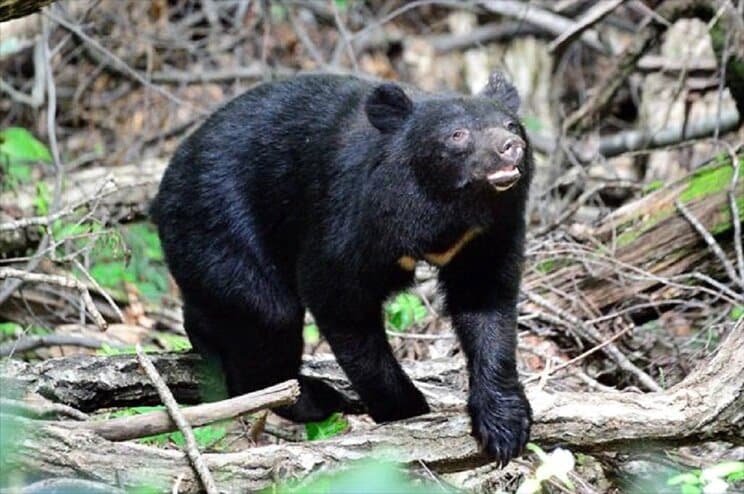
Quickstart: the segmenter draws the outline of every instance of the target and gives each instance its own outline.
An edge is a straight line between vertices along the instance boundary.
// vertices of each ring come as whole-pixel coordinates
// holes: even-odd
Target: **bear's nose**
[[[513,137],[505,140],[497,146],[497,153],[502,161],[511,164],[517,164],[522,158],[524,154],[524,149],[525,145],[523,141],[517,137]]]

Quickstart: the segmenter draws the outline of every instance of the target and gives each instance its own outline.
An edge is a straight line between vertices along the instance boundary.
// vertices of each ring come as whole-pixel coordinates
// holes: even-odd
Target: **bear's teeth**
[[[512,182],[516,180],[520,176],[520,172],[516,168],[512,166],[512,167],[502,169],[492,173],[487,176],[488,181],[493,184],[501,184],[507,182]]]

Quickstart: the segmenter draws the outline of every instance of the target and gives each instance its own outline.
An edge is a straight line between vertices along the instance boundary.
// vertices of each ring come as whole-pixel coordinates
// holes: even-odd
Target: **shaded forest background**
[[[353,73],[408,82],[427,90],[479,91],[494,68],[504,70],[524,99],[521,118],[532,140],[537,168],[529,210],[529,239],[519,317],[519,367],[536,410],[536,448],[502,471],[486,464],[469,435],[462,411],[466,382],[461,354],[436,289],[436,271],[423,263],[416,268],[416,285],[384,306],[390,342],[436,409],[431,418],[376,427],[365,415],[341,417],[307,427],[286,422],[256,406],[215,420],[211,413],[195,431],[196,443],[219,487],[227,491],[266,488],[295,480],[309,493],[319,488],[311,474],[335,470],[385,447],[403,449],[402,466],[371,466],[372,478],[390,478],[394,489],[548,492],[694,492],[743,491],[744,453],[744,257],[742,253],[744,106],[744,0],[399,1],[393,0],[274,1],[224,0],[166,1],[70,0],[22,3],[0,0],[0,356],[4,357],[0,486],[27,485],[44,478],[94,481],[126,489],[199,491],[206,480],[179,451],[188,446],[181,432],[112,434],[93,421],[150,414],[161,399],[138,368],[133,346],[141,344],[182,404],[205,399],[183,331],[178,291],[167,272],[155,229],[147,220],[147,208],[169,157],[182,139],[223,103],[257,84],[307,71]],[[348,386],[327,355],[330,351],[308,313],[305,328],[307,370],[346,390]],[[20,17],[22,7],[51,3],[39,13]],[[7,438],[15,428],[38,430],[13,441]],[[289,387],[267,404],[293,396]],[[350,484],[365,484],[364,477],[351,477]],[[93,455],[106,450],[110,460]]]

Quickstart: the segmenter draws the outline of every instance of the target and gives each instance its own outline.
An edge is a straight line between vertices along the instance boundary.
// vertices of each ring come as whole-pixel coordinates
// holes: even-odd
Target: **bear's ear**
[[[393,83],[383,83],[375,88],[368,97],[365,104],[365,110],[370,123],[375,127],[382,132],[390,132],[398,129],[413,110],[413,103],[404,92],[401,87]]]
[[[511,84],[501,72],[496,71],[491,74],[487,84],[478,95],[498,100],[501,105],[512,113],[517,113],[521,104],[521,100],[517,91],[513,84]]]

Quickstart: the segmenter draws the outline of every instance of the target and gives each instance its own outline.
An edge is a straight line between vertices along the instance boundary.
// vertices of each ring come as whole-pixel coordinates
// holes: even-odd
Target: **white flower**
[[[718,478],[711,478],[710,477],[703,488],[703,494],[725,494],[728,489],[728,485],[726,481],[722,479]]]

